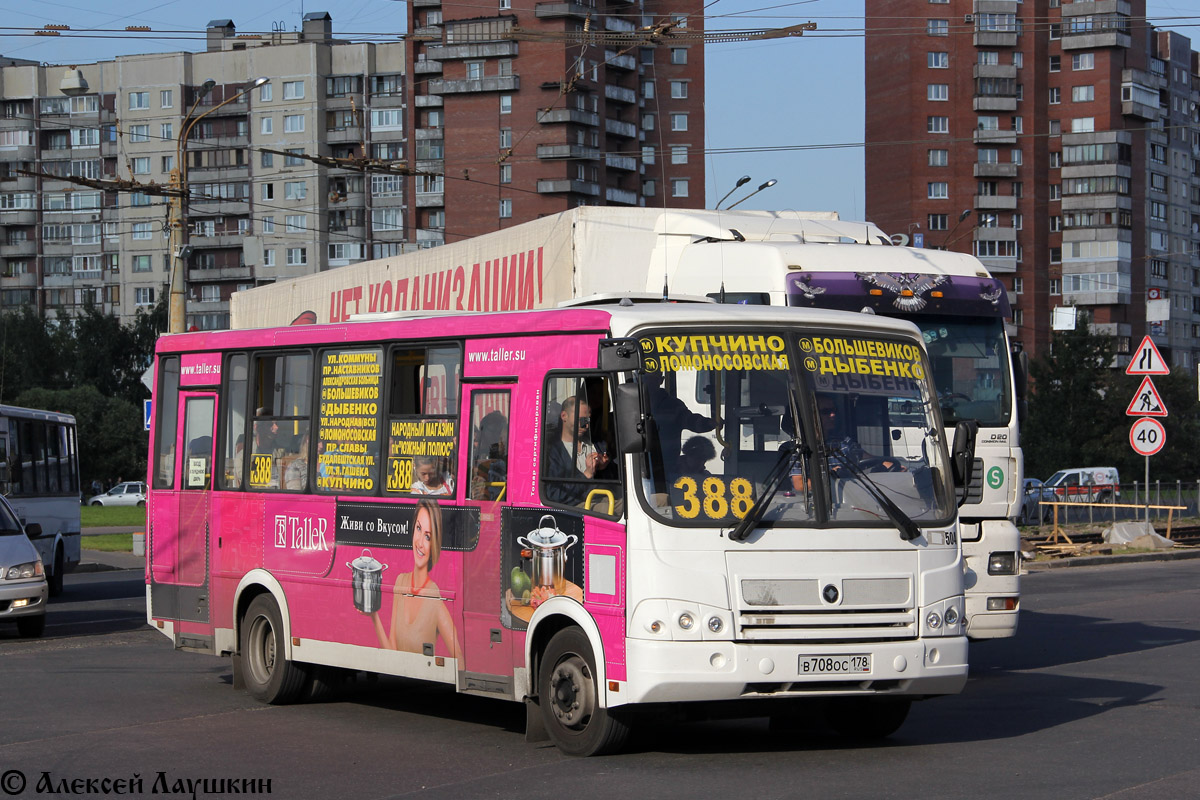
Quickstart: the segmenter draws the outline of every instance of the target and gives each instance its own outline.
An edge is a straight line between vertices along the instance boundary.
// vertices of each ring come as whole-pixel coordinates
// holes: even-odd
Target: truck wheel
[[[56,547],[52,570],[51,574],[48,577],[48,589],[50,596],[59,596],[63,591],[63,581],[64,561],[61,543]]]
[[[896,732],[905,721],[911,706],[911,700],[904,699],[854,698],[846,698],[829,703],[826,710],[827,721],[834,730],[845,736],[858,739],[880,739],[885,738]]]
[[[244,680],[247,691],[255,698],[265,703],[280,705],[295,702],[307,686],[308,674],[303,668],[285,658],[286,646],[281,616],[277,603],[270,594],[261,594],[252,601],[242,619],[240,649],[244,662]]]
[[[35,617],[24,617],[17,620],[18,632],[20,636],[28,638],[40,638],[44,633],[46,617],[44,613]]]
[[[627,740],[630,729],[627,721],[599,706],[594,656],[587,636],[578,627],[569,627],[558,632],[550,640],[541,658],[538,673],[539,703],[547,733],[558,748],[568,755],[589,756],[618,752]]]

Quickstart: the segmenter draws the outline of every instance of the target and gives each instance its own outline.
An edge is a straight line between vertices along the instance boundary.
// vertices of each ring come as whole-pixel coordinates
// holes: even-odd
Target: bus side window
[[[470,499],[488,501],[499,501],[504,499],[507,493],[507,469],[510,409],[510,391],[479,391],[473,395],[471,412],[472,422],[472,441],[470,483]]]
[[[224,443],[221,452],[223,467],[220,471],[220,488],[233,490],[244,489],[246,454],[246,423],[248,399],[248,356],[242,352],[229,357],[226,373],[229,377],[225,398],[225,408]]]
[[[544,416],[547,426],[540,470],[541,494],[544,500],[556,505],[573,506],[608,516],[620,516],[623,507],[609,379],[601,376],[579,377],[552,375],[547,382]],[[558,408],[557,417],[551,412]]]
[[[161,360],[155,396],[156,410],[155,417],[157,428],[156,432],[153,477],[155,489],[174,489],[175,463],[174,444],[176,440],[180,373],[179,357],[172,357]]]

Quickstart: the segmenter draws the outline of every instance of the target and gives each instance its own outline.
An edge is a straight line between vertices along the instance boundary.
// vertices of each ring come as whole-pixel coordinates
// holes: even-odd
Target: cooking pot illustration
[[[559,530],[554,516],[548,514],[541,517],[538,528],[532,531],[526,536],[517,538],[518,545],[529,551],[532,562],[532,587],[551,587],[555,594],[564,594],[566,581],[565,573],[567,550],[578,541],[578,536],[566,534]]]
[[[368,614],[373,613],[379,610],[381,606],[382,588],[382,574],[387,567],[372,557],[368,549],[364,549],[361,555],[352,562],[346,564],[352,571],[353,602],[358,611]]]

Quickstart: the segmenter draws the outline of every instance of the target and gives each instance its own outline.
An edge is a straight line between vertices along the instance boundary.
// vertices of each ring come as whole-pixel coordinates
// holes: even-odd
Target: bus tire
[[[305,669],[285,658],[286,646],[285,633],[278,605],[270,594],[261,594],[253,599],[243,617],[240,628],[241,636],[240,649],[243,659],[245,688],[254,698],[266,703],[276,705],[289,704],[297,701],[307,687],[308,675]]]
[[[579,627],[568,627],[556,633],[550,640],[539,662],[538,675],[538,697],[544,724],[551,741],[564,753],[575,756],[590,756],[618,752],[626,742],[630,731],[627,720],[599,706],[599,687],[596,680],[595,660],[589,640]]]
[[[911,705],[911,699],[889,699],[866,697],[851,697],[831,701],[826,708],[826,719],[830,726],[841,735],[857,739],[883,739],[896,732],[907,718]]]
[[[58,596],[62,594],[63,590],[63,582],[64,560],[62,548],[61,544],[56,546],[53,564],[52,571],[48,579],[48,589],[50,596]]]

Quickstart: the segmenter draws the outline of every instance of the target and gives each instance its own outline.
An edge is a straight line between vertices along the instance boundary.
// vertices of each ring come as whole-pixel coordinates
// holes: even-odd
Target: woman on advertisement
[[[416,507],[413,522],[413,571],[399,574],[394,586],[391,626],[385,627],[380,611],[372,612],[371,617],[381,646],[388,649],[422,653],[424,644],[435,644],[438,636],[442,638],[452,658],[462,658],[453,620],[436,584],[430,574],[440,554],[442,542],[442,516],[440,508],[434,500],[422,500]]]

